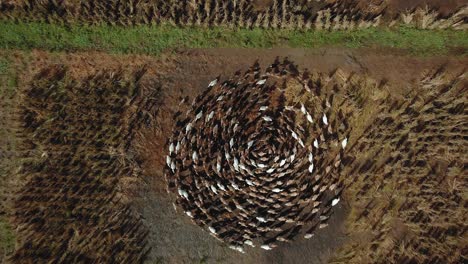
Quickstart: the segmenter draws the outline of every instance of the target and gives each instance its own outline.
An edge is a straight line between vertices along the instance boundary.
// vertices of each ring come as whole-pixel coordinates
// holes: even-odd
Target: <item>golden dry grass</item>
[[[0,19],[38,21],[54,23],[71,23],[82,22],[90,24],[97,24],[106,23],[114,25],[165,24],[188,26],[223,26],[235,28],[259,28],[308,29],[313,28],[321,30],[347,30],[361,28],[375,27],[382,24],[387,26],[391,26],[401,22],[415,25],[422,28],[443,28],[466,29],[467,7],[455,10],[447,17],[442,16],[437,10],[432,10],[428,7],[417,7],[402,13],[396,17],[391,14],[388,1],[374,1],[369,4],[365,1],[299,1],[280,0],[264,1],[234,0],[218,0],[210,1],[200,0],[180,1],[176,0],[122,1],[113,0],[103,1],[44,1],[40,0],[28,1],[0,1]]]
[[[150,117],[140,110],[149,107],[153,103],[151,94],[144,94],[144,89],[139,82],[145,70],[131,73],[104,71],[94,73],[80,79],[70,78],[66,68],[61,65],[42,68],[32,79],[20,94],[22,104],[18,106],[18,121],[20,129],[19,146],[21,169],[15,177],[26,180],[15,197],[12,216],[17,233],[17,244],[14,254],[10,257],[11,262],[43,263],[51,261],[64,262],[112,262],[133,263],[142,261],[147,251],[146,244],[147,229],[143,227],[138,214],[127,204],[125,188],[131,180],[138,180],[138,165],[132,157],[131,143],[137,129],[145,124]]]
[[[347,186],[343,200],[349,202],[351,210],[346,223],[350,239],[335,255],[333,263],[463,263],[466,259],[467,186],[466,171],[466,155],[467,113],[465,109],[467,82],[467,74],[441,71],[427,72],[416,85],[407,89],[408,94],[394,94],[391,84],[374,80],[368,76],[337,70],[330,74],[312,72],[312,79],[326,83],[324,93],[334,94],[336,102],[349,114],[352,131],[349,144],[352,148],[341,176]],[[22,129],[21,142],[23,170],[17,176],[26,177],[26,185],[19,193],[15,207],[15,223],[19,228],[19,246],[12,260],[31,260],[49,256],[71,261],[81,258],[106,261],[110,259],[140,258],[144,253],[139,231],[128,231],[127,224],[138,224],[138,216],[124,206],[125,196],[115,190],[134,181],[135,164],[129,156],[131,141],[142,121],[147,119],[153,101],[146,103],[141,94],[147,95],[136,74],[114,71],[91,73],[79,78],[71,77],[66,69],[52,67],[33,77],[22,93],[18,116]],[[119,213],[110,224],[111,232],[103,231],[102,225],[90,226],[89,222],[99,219],[98,211],[106,220]],[[111,202],[106,205],[93,204],[81,191],[94,188],[90,196]],[[112,253],[124,240],[133,246],[121,254]],[[52,238],[47,237],[45,230],[56,232]],[[77,213],[84,215],[83,222],[77,221]],[[77,229],[90,230],[89,233],[75,233]],[[117,202],[112,199],[112,195],[123,198]],[[131,238],[127,240],[120,237],[130,233]],[[66,166],[62,165],[69,157],[72,161]],[[48,200],[55,193],[58,201]],[[146,114],[138,117],[132,115],[140,112]],[[73,180],[75,176],[80,177],[80,183]],[[98,144],[111,145],[103,149]],[[102,107],[101,111],[87,110]],[[63,189],[64,185],[70,186],[71,190]],[[79,188],[78,195],[72,188]],[[76,129],[81,124],[85,129]],[[90,251],[86,244],[93,245]],[[63,245],[75,245],[68,248]]]
[[[362,122],[365,129],[354,135],[360,135],[352,141],[353,147],[350,155],[355,157],[348,162],[342,176],[346,179],[345,199],[350,202],[351,210],[347,220],[347,229],[351,240],[336,255],[333,263],[462,263],[466,258],[467,199],[466,188],[468,184],[465,167],[467,143],[465,139],[468,115],[465,109],[467,80],[465,73],[447,73],[440,70],[427,74],[413,90],[402,99],[391,94],[383,96],[378,93],[387,93],[385,87],[369,89],[362,85],[352,93],[363,93],[356,102],[364,115],[360,115],[351,123],[355,126]],[[377,95],[373,97],[371,93],[377,89]]]

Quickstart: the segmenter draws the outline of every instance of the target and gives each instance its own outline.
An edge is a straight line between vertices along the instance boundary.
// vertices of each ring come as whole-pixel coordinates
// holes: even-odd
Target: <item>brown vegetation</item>
[[[310,55],[298,50],[244,51],[228,50],[198,50],[176,55],[170,69],[164,68],[163,94],[154,96],[164,100],[164,110],[156,115],[159,119],[148,128],[144,123],[150,112],[141,111],[158,104],[151,100],[139,74],[128,74],[114,69],[124,61],[133,68],[146,58],[130,56],[124,58],[97,53],[54,55],[38,52],[32,54],[35,65],[42,65],[44,61],[65,62],[73,68],[47,67],[38,75],[23,74],[25,79],[33,78],[21,92],[18,116],[22,131],[19,135],[22,170],[12,176],[26,178],[26,185],[18,194],[15,204],[14,217],[19,239],[13,261],[35,262],[55,259],[72,262],[80,258],[101,261],[143,258],[145,238],[140,240],[146,229],[163,229],[182,218],[177,216],[144,219],[148,225],[142,227],[133,207],[126,209],[126,197],[119,189],[139,178],[134,176],[142,174],[157,186],[150,190],[158,193],[157,199],[167,199],[162,190],[163,145],[173,123],[171,112],[178,111],[179,95],[195,97],[214,75],[230,73],[249,64],[254,56],[266,63],[271,61],[272,54],[292,54],[292,59],[305,67],[325,72],[340,65],[343,69],[329,73],[311,73],[313,80],[330,83],[325,86],[334,90],[337,103],[344,101],[353,114],[350,120],[353,128],[349,143],[351,160],[347,160],[342,175],[347,187],[342,200],[352,208],[346,221],[348,238],[332,261],[338,263],[466,263],[467,202],[466,155],[467,114],[465,109],[467,80],[463,70],[465,59],[447,59],[449,71],[428,71],[420,81],[415,79],[423,69],[428,69],[445,62],[439,58],[422,59],[400,56],[376,56],[370,52],[338,54]],[[240,260],[244,263],[270,263],[290,257],[294,260],[302,260],[321,254],[316,244],[295,243],[277,248],[278,255],[238,255],[213,246],[213,255],[221,255],[230,260]],[[152,257],[154,261],[165,252],[179,260],[199,249],[179,242],[187,239],[184,232],[177,239],[158,236],[156,232],[149,235],[153,241],[148,244],[161,246]],[[133,158],[134,136],[141,127],[158,130],[157,137],[152,137],[154,145],[140,146],[152,152],[152,156],[144,161],[153,171],[140,171]],[[149,71],[156,71],[163,63],[151,61]],[[173,209],[170,202],[164,210],[152,212],[151,217]],[[206,244],[205,238],[197,234],[195,244]],[[347,63],[351,54],[360,60],[354,64]],[[130,245],[121,252],[118,247],[123,243]],[[102,68],[108,69],[97,73],[89,69]],[[141,117],[131,117],[136,113],[146,113]],[[129,224],[141,231],[128,230]],[[102,142],[113,149],[99,146]],[[147,204],[155,200],[143,200]],[[390,81],[375,81],[384,78]]]
[[[198,0],[183,1],[173,0],[119,1],[115,0],[103,1],[71,1],[67,0],[57,1],[52,0],[16,1],[8,1],[2,0],[0,4],[0,19],[25,20],[66,23],[82,22],[91,24],[104,23],[122,25],[157,24],[167,24],[187,26],[220,26],[250,28],[273,28],[342,30],[373,27],[382,24],[390,26],[400,22],[413,24],[422,28],[443,28],[466,29],[467,7],[459,3],[434,4],[425,6],[421,3],[413,4],[406,4],[395,1],[376,0],[372,1],[351,0],[341,1],[301,1],[281,0],[261,1],[239,0],[216,0],[212,1]]]
[[[427,74],[419,84],[403,97],[385,95],[389,89],[382,85],[377,89],[370,89],[375,84],[365,84],[365,80],[344,74],[343,79],[351,87],[356,86],[348,96],[357,104],[372,105],[372,111],[359,107],[368,118],[357,117],[354,123],[363,121],[368,124],[362,134],[353,140],[353,148],[349,154],[353,159],[349,161],[342,175],[347,179],[345,198],[350,202],[352,210],[347,221],[347,229],[352,240],[343,247],[337,255],[334,263],[466,263],[466,251],[467,209],[466,192],[468,185],[466,174],[466,155],[467,143],[466,139],[468,114],[465,109],[467,98],[467,73],[446,73],[442,69]],[[368,91],[380,91],[373,94]]]
[[[12,261],[26,263],[43,263],[53,261],[65,263],[80,262],[111,262],[132,263],[141,262],[147,251],[146,242],[147,230],[142,225],[138,215],[125,200],[126,196],[124,184],[128,178],[136,178],[139,172],[138,166],[132,155],[131,143],[137,129],[148,121],[149,115],[141,110],[153,107],[156,102],[152,93],[146,93],[140,82],[144,69],[128,75],[121,72],[101,71],[78,80],[70,78],[65,67],[61,66],[44,67],[21,93],[22,103],[18,108],[18,121],[22,132],[19,136],[22,167],[18,176],[27,179],[16,197],[13,208],[13,222],[17,228],[18,239],[15,253],[11,257]]]
[[[333,91],[338,106],[343,101],[353,114],[349,124],[353,128],[349,143],[353,148],[348,155],[355,158],[346,161],[345,169],[341,176],[346,182],[347,187],[342,200],[350,205],[351,211],[346,220],[348,239],[335,254],[331,261],[337,263],[463,263],[466,253],[466,197],[466,181],[464,165],[467,161],[462,152],[466,147],[466,140],[463,136],[466,132],[466,111],[461,103],[466,101],[466,75],[460,74],[466,66],[465,60],[447,62],[447,66],[437,71],[425,69],[439,68],[443,61],[423,60],[401,56],[387,56],[371,58],[364,54],[356,55],[360,67],[345,63],[343,59],[333,59],[336,54],[332,53],[317,57],[298,50],[296,55],[292,50],[256,51],[243,51],[225,49],[214,51],[192,51],[179,58],[178,70],[167,76],[183,76],[174,85],[185,89],[183,94],[193,96],[202,92],[202,88],[215,76],[220,73],[226,76],[238,69],[247,69],[251,57],[260,57],[264,66],[275,53],[292,54],[292,59],[304,68],[315,69],[310,78],[326,87],[323,92]],[[285,255],[293,263],[301,263],[308,257],[320,255],[316,245],[302,248],[306,253],[302,255],[294,250],[300,247],[302,241],[294,241],[290,248],[286,244],[274,249],[282,252],[277,255],[267,255],[271,261],[285,260]],[[248,253],[243,263],[270,263],[257,255]],[[424,219],[413,218],[419,211],[426,212],[430,218]],[[418,123],[425,124],[425,129],[420,131],[414,128]],[[175,103],[167,108],[177,112],[179,106]],[[230,257],[237,260],[245,257],[229,253]],[[164,157],[159,157],[160,163],[158,170],[164,166]],[[327,73],[338,65],[344,69]],[[442,158],[452,162],[432,162]],[[412,149],[422,150],[416,157]],[[171,117],[165,117],[166,122],[173,124]],[[440,230],[440,234],[433,234],[431,230]],[[436,150],[447,149],[442,155]],[[184,218],[185,214],[179,213],[178,218]],[[263,260],[252,261],[253,256]],[[449,185],[454,187],[455,192],[450,191]],[[161,147],[161,152],[167,152],[166,148]],[[166,130],[166,139],[171,135]],[[422,72],[424,77],[419,80]],[[395,158],[389,159],[390,154]]]

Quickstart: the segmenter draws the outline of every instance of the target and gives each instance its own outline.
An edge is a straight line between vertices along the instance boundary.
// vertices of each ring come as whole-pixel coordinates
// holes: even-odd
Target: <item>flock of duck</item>
[[[279,242],[289,242],[299,235],[309,240],[314,234],[314,230],[326,227],[333,207],[339,203],[343,184],[339,177],[350,130],[344,114],[333,106],[333,95],[327,96],[321,91],[320,83],[313,81],[308,71],[300,72],[295,65],[286,59],[282,61],[277,60],[263,72],[257,62],[245,73],[238,72],[231,78],[221,83],[218,77],[209,83],[208,88],[194,100],[188,111],[176,113],[173,133],[167,143],[168,151],[166,158],[165,174],[169,192],[177,194],[174,206],[181,208],[194,223],[207,229],[212,236],[228,244],[233,249],[244,252],[246,246],[259,246],[263,249],[270,250],[278,246]]]

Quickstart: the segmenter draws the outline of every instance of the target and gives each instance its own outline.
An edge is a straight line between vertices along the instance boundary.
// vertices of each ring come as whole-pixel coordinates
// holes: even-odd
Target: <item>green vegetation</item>
[[[6,74],[9,67],[9,62],[6,58],[2,57],[0,57],[0,75],[2,75]]]
[[[11,253],[14,248],[15,239],[11,228],[7,221],[2,217],[0,217],[0,252],[7,253]],[[0,258],[1,260],[1,255]]]
[[[10,63],[10,59],[7,55],[1,54],[0,55],[0,98],[3,96],[11,96],[17,86],[17,78],[16,73],[11,67]]]
[[[454,48],[461,49],[466,56],[468,45],[468,31],[440,30],[424,30],[407,27],[401,27],[393,29],[379,28],[374,28],[350,31],[298,31],[286,30],[240,29],[236,30],[218,27],[209,29],[188,27],[184,28],[163,25],[159,26],[144,26],[124,27],[105,25],[59,25],[33,22],[27,23],[19,23],[3,21],[0,24],[0,48],[7,49],[43,49],[53,51],[76,51],[99,50],[114,53],[129,53],[157,55],[164,51],[180,47],[197,48],[230,47],[261,48],[268,48],[278,46],[313,48],[328,46],[358,48],[365,47],[388,48],[397,48],[409,51],[412,55],[424,55],[445,54]]]

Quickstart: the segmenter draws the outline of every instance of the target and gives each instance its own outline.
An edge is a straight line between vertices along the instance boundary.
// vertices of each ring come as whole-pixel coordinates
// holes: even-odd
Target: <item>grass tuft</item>
[[[11,253],[13,251],[15,242],[15,238],[11,227],[7,220],[0,216],[0,252],[2,252],[5,254]],[[2,256],[0,256],[1,260]]]

